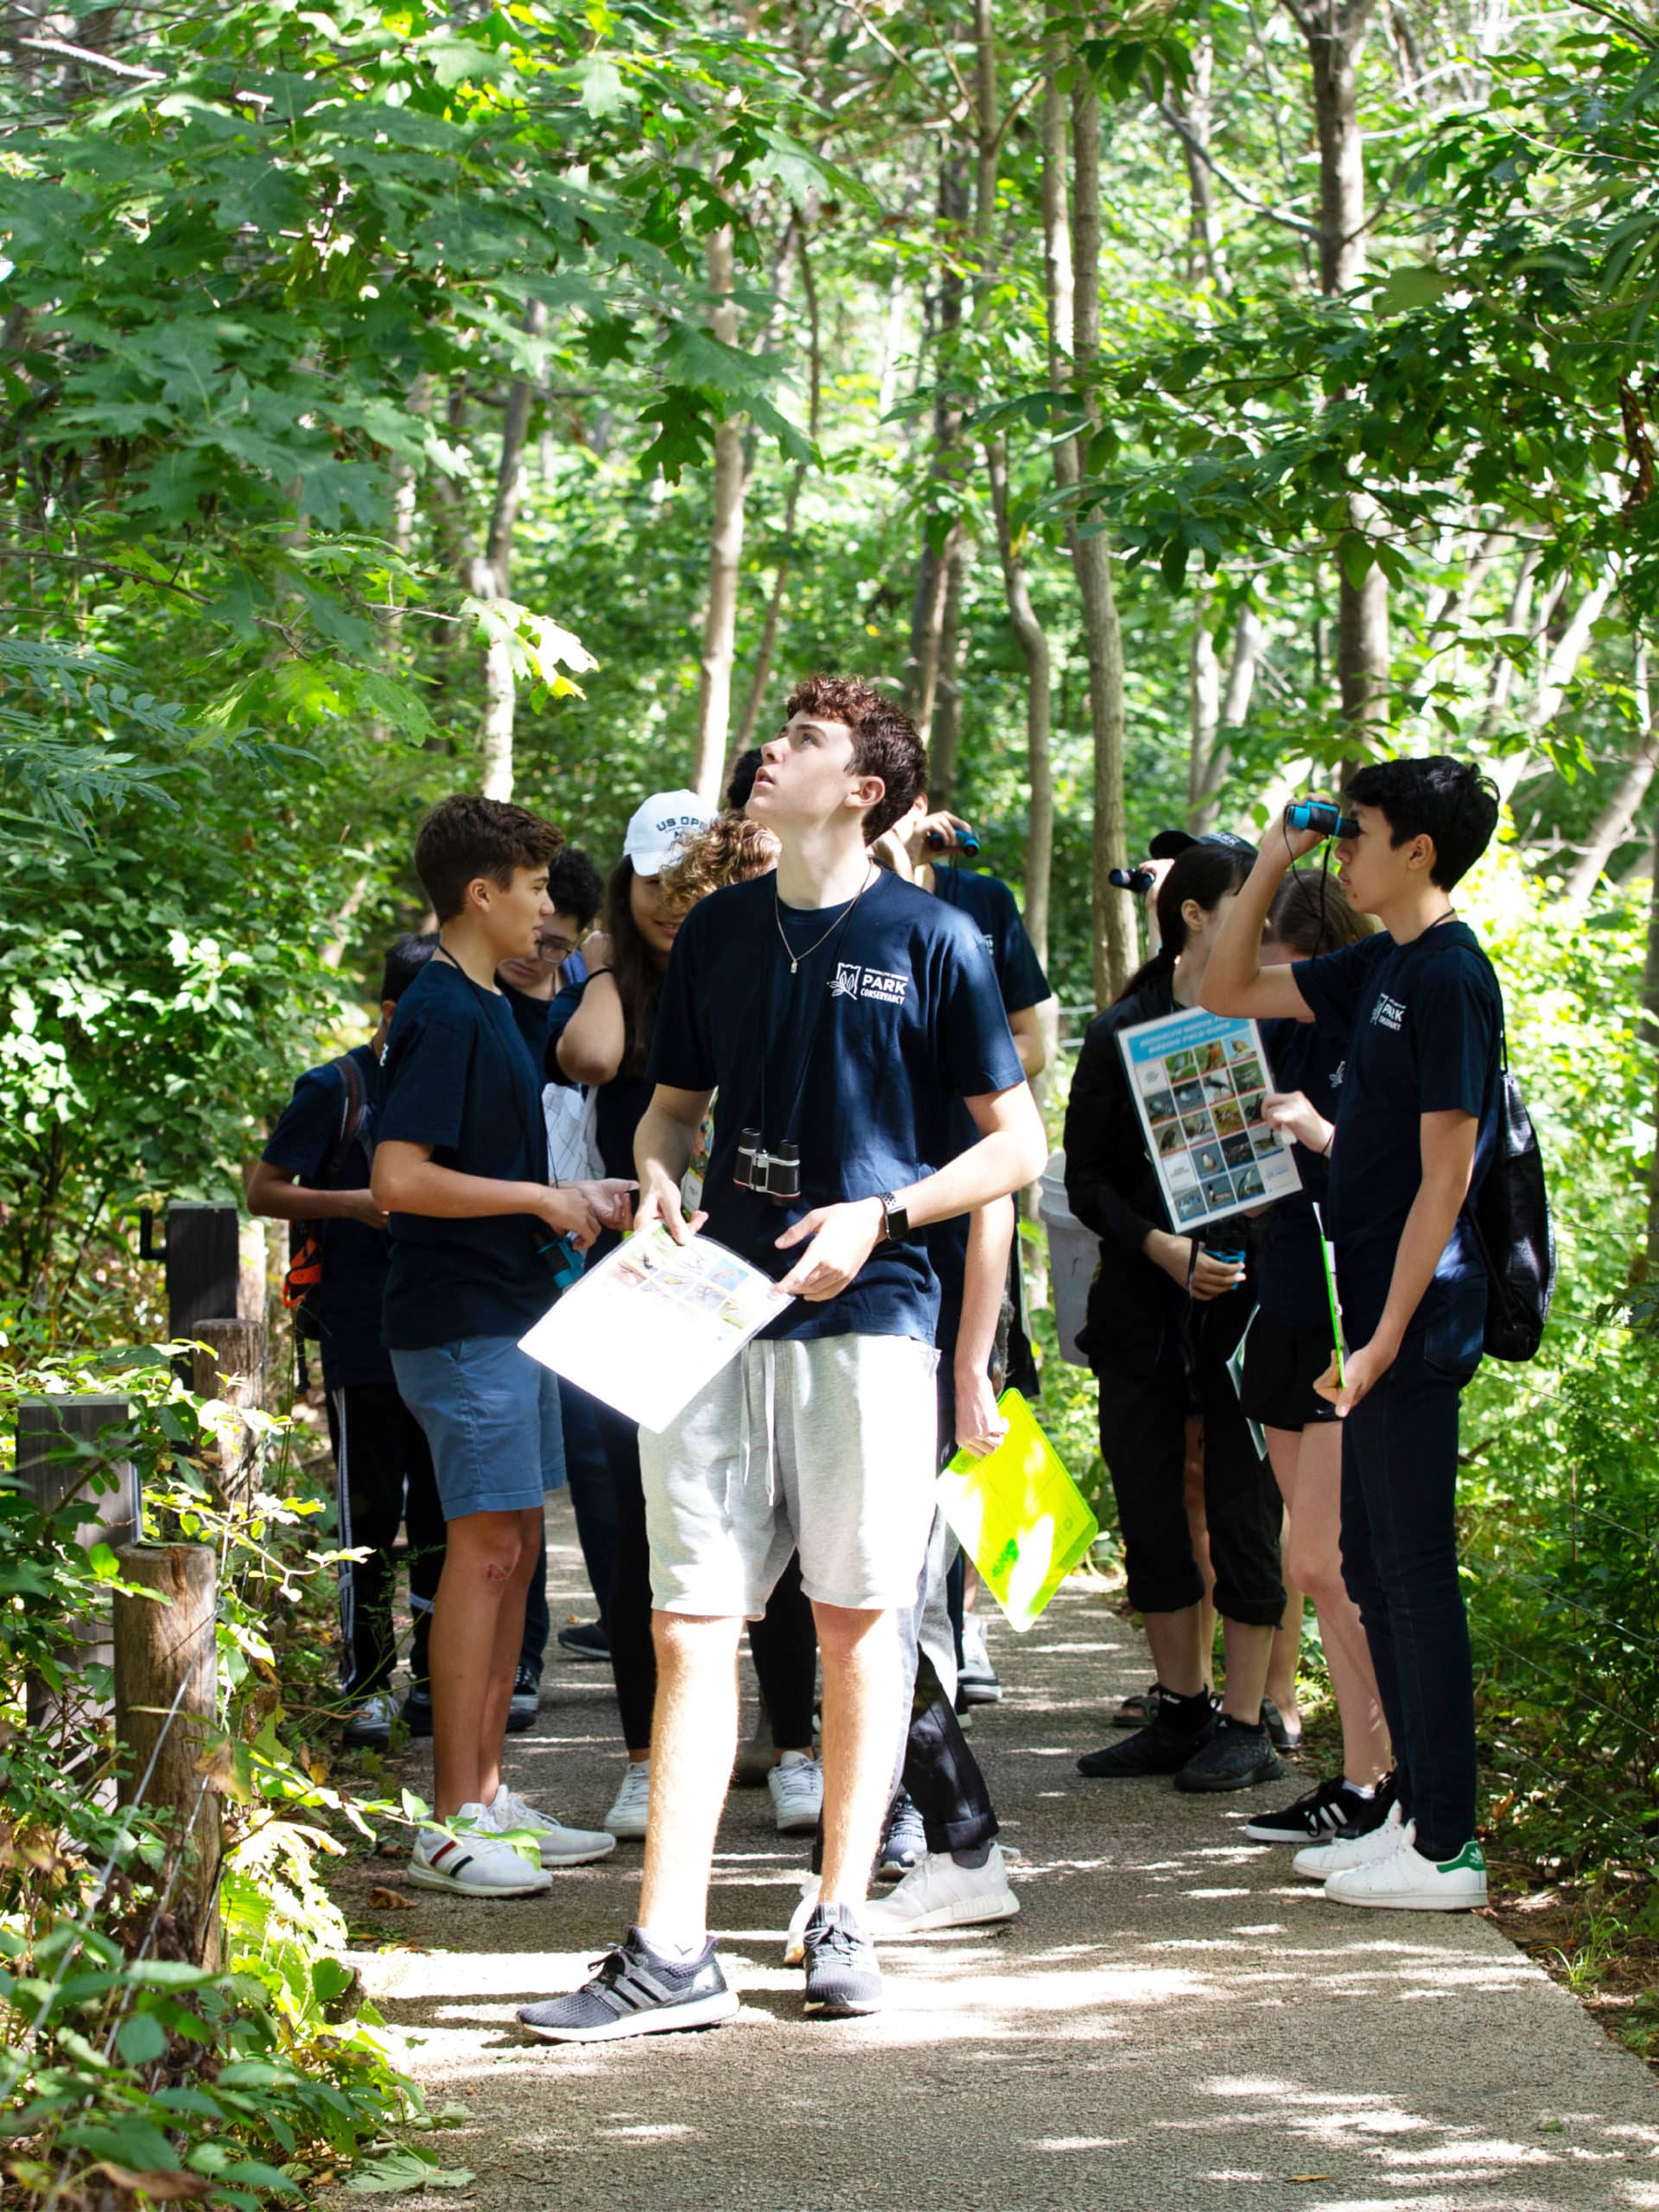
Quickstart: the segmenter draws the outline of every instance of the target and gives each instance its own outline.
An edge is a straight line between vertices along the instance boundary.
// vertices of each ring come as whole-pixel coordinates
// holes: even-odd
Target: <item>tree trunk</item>
[[[954,264],[955,252],[968,217],[966,164],[958,156],[946,155],[940,162],[938,213],[948,257],[940,277],[935,368],[938,395],[935,401],[931,489],[937,501],[938,487],[961,474],[960,433],[961,413],[949,390],[963,309],[963,285]],[[936,543],[931,535],[925,538],[918,561],[912,606],[911,646],[906,666],[905,703],[925,744],[930,743],[938,692],[952,566],[961,559],[962,525],[954,519]]]
[[[510,598],[511,547],[522,489],[526,436],[535,396],[535,382],[529,375],[512,378],[505,403],[496,487],[484,544],[466,562],[464,581],[471,596],[482,601]],[[504,640],[491,639],[485,653],[485,709],[481,734],[481,787],[485,797],[510,801],[514,787],[515,683],[509,649]],[[523,327],[533,336],[545,326],[546,308],[537,301],[528,308]]]
[[[1189,182],[1192,257],[1189,281],[1196,285],[1200,277],[1206,277],[1218,296],[1227,297],[1233,289],[1216,213],[1214,175],[1203,156],[1208,150],[1211,137],[1214,48],[1209,36],[1196,39],[1192,51],[1192,75],[1185,92],[1172,86],[1169,104],[1185,125],[1190,137],[1180,141]]]
[[[1656,1069],[1659,1072],[1659,823],[1656,825],[1652,843],[1652,876],[1643,997],[1648,1045]],[[1650,1166],[1647,1217],[1646,1255],[1649,1281],[1659,1277],[1659,1142],[1656,1139]],[[1659,1100],[1659,1073],[1656,1073],[1656,1097]],[[1659,1103],[1656,1104],[1656,1122],[1659,1123]]]
[[[715,432],[709,585],[700,663],[696,747],[691,787],[707,802],[718,798],[729,730],[738,581],[743,540],[746,472],[741,419],[727,417]],[[707,252],[708,277],[713,301],[710,321],[715,337],[729,346],[737,344],[733,231],[724,225],[709,237]]]
[[[1074,516],[1067,530],[1081,602],[1090,679],[1094,814],[1091,848],[1091,895],[1094,985],[1098,1005],[1114,1001],[1129,976],[1135,951],[1129,903],[1109,883],[1109,870],[1127,864],[1127,831],[1123,774],[1125,717],[1122,633],[1114,595],[1109,546],[1103,532],[1084,535]],[[1082,76],[1072,92],[1073,149],[1074,363],[1079,381],[1086,380],[1098,356],[1100,333],[1100,194],[1098,168],[1100,118],[1098,94]],[[1084,402],[1090,423],[1098,420],[1098,401],[1085,387]],[[1083,454],[1074,448],[1073,483],[1082,471]]]
[[[1591,632],[1611,592],[1612,580],[1609,572],[1586,594],[1553,646],[1548,650],[1535,696],[1527,710],[1524,727],[1529,741],[1539,737],[1559,712],[1577,668],[1591,640]],[[1509,753],[1492,764],[1492,772],[1501,797],[1507,802],[1527,775],[1533,752],[1530,745]],[[1533,631],[1534,638],[1543,638],[1563,595],[1564,584],[1551,597]]]
[[[942,809],[953,806],[961,730],[961,692],[957,667],[960,637],[960,608],[966,549],[965,535],[959,525],[953,530],[945,549],[944,593],[931,728],[928,788],[931,802]]]
[[[1285,0],[1306,42],[1310,60],[1319,160],[1319,271],[1321,292],[1332,296],[1357,283],[1366,267],[1364,147],[1358,114],[1357,72],[1374,0]],[[1338,558],[1338,674],[1342,716],[1361,738],[1385,740],[1389,719],[1389,658],[1387,579],[1374,562],[1356,584]],[[1368,536],[1375,510],[1363,493],[1355,492],[1349,503],[1351,528],[1343,547]]]
[[[1188,827],[1196,832],[1220,718],[1221,677],[1211,623],[1211,607],[1208,592],[1198,594],[1188,658],[1189,749],[1187,786]]]
[[[1619,845],[1625,841],[1651,784],[1659,759],[1659,723],[1656,722],[1650,704],[1649,657],[1645,645],[1637,646],[1633,681],[1641,728],[1637,749],[1623,772],[1618,787],[1596,821],[1580,857],[1564,883],[1563,898],[1569,910],[1583,910]]]

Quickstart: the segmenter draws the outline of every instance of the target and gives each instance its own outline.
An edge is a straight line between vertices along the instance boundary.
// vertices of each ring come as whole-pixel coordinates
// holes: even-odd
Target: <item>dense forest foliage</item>
[[[1554,1182],[1564,1262],[1555,1320],[1535,1367],[1483,1374],[1465,1414],[1469,1552],[1495,1812],[1540,1867],[1646,1864],[1659,1816],[1652,1312],[1659,884],[1654,342],[1659,298],[1659,33],[1644,16],[1598,4],[1521,17],[1499,0],[1147,0],[1100,12],[1002,1],[429,6],[17,4],[0,29],[0,836],[10,923],[0,948],[0,1307],[19,1366],[157,1328],[128,1253],[139,1204],[231,1192],[296,1071],[360,1033],[383,943],[421,915],[409,854],[423,806],[465,785],[542,808],[607,867],[641,796],[687,782],[710,794],[802,672],[843,667],[899,687],[930,738],[932,797],[974,822],[986,863],[1017,887],[1062,1010],[1046,1102],[1058,1117],[1071,1039],[1135,960],[1135,910],[1106,876],[1170,823],[1240,826],[1377,752],[1465,752],[1498,779],[1506,827],[1464,902],[1491,941]],[[1050,1409],[1086,1452],[1081,1383],[1052,1363]]]

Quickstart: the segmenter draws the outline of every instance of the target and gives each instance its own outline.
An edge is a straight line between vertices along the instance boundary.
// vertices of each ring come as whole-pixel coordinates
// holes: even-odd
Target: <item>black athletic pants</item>
[[[613,1571],[607,1615],[613,1671],[626,1746],[634,1749],[649,1745],[658,1674],[652,1641],[649,1548],[636,1424],[596,1401],[596,1416],[611,1478],[615,1521]],[[749,1624],[751,1647],[776,1746],[804,1747],[811,1743],[816,1687],[817,1637],[810,1606],[802,1590],[798,1560],[792,1558],[768,1600],[765,1620]]]
[[[407,1526],[410,1600],[415,1625],[410,1669],[416,1681],[424,1680],[430,1611],[443,1564],[446,1531],[424,1431],[391,1384],[343,1386],[327,1394],[327,1414],[337,1477],[339,1548],[366,1547],[366,1558],[340,1561],[337,1570],[342,1649],[342,1690],[349,1698],[362,1699],[389,1686],[397,1658],[391,1613],[396,1580],[392,1550],[401,1522]]]

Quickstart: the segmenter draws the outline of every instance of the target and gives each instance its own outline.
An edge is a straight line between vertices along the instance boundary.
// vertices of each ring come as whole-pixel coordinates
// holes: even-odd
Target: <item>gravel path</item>
[[[887,2010],[867,2023],[809,2023],[800,2011],[800,1974],[779,1964],[804,1848],[774,1834],[766,1791],[733,1794],[717,1861],[713,1918],[742,2012],[723,2030],[586,2049],[554,2049],[521,2036],[515,2005],[573,1986],[632,1916],[640,1847],[557,1877],[551,1897],[492,1907],[408,1891],[414,1911],[367,1910],[369,1881],[401,1882],[388,1861],[358,1863],[340,1885],[355,1923],[380,1929],[385,1946],[358,1955],[368,1985],[433,2102],[462,2101],[472,2120],[432,2139],[475,2183],[419,2202],[495,2212],[1659,2212],[1659,2104],[1649,2075],[1484,1920],[1343,1911],[1287,1874],[1287,1856],[1243,1840],[1244,1810],[1278,1796],[1181,1799],[1163,1784],[1084,1783],[1072,1760],[1099,1742],[1111,1702],[1147,1676],[1141,1640],[1091,1594],[1065,1592],[1028,1637],[992,1629],[1007,1696],[974,1716],[973,1738],[1020,1861],[1020,1916],[998,1931],[954,1931],[886,1948]],[[511,1745],[513,1786],[568,1818],[598,1826],[620,1770],[607,1672],[554,1656],[538,1729]],[[549,1517],[554,1622],[591,1611],[563,1501]],[[424,1747],[397,1763],[400,1779],[429,1787]]]

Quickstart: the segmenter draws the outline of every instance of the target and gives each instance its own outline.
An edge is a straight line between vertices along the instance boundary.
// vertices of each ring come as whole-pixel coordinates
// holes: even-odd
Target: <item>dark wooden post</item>
[[[116,1548],[137,1542],[142,1530],[142,1499],[133,1464],[68,1448],[74,1440],[93,1445],[103,1432],[131,1421],[131,1403],[122,1396],[26,1396],[17,1405],[16,1468],[19,1481],[42,1511],[54,1512],[73,1499],[78,1510],[76,1539],[86,1550],[102,1541]],[[60,1696],[36,1676],[27,1684],[26,1707],[29,1727],[59,1734],[67,1726],[77,1733],[109,1712],[109,1700],[93,1696],[83,1680],[86,1664],[112,1664],[111,1627],[106,1618],[82,1622],[60,1655],[68,1682]],[[65,1734],[65,1758],[77,1764],[76,1751]]]
[[[222,1957],[217,1897],[221,1855],[219,1796],[217,1777],[215,1624],[217,1555],[210,1546],[124,1547],[118,1554],[123,1580],[156,1595],[118,1594],[114,1609],[117,1738],[128,1753],[119,1789],[123,1803],[143,1802],[169,1817],[170,1846],[164,1863],[174,1885],[168,1910],[180,1949],[206,1967],[217,1967]]]
[[[214,1204],[173,1203],[168,1208],[165,1260],[170,1334],[175,1338],[194,1337],[198,1321],[238,1315],[240,1264],[238,1208],[229,1202]]]

